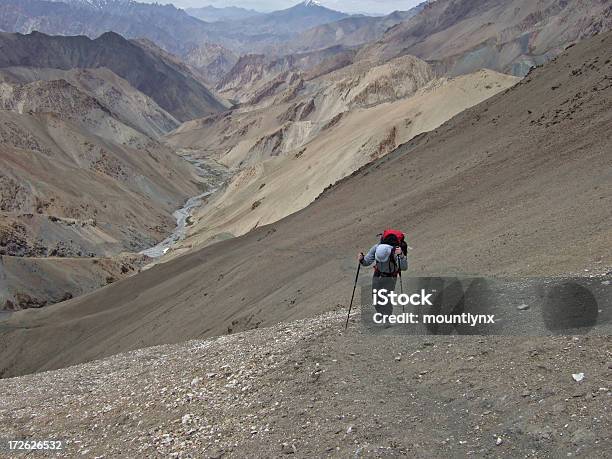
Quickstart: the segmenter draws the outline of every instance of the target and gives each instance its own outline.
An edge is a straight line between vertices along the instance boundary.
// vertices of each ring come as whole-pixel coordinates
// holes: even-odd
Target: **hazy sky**
[[[396,10],[408,10],[423,0],[316,0],[323,5],[336,10],[354,13],[355,12],[362,12],[374,14],[386,14]],[[176,6],[181,8],[190,7],[197,7],[211,5],[216,7],[233,6],[240,6],[246,8],[262,11],[269,11],[287,8],[301,2],[299,0],[139,0],[144,2],[172,3]]]

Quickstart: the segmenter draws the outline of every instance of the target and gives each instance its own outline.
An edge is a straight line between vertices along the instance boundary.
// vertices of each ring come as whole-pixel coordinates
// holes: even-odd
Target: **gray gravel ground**
[[[526,457],[608,457],[612,449],[610,409],[612,358],[611,337],[575,337],[529,338],[434,336],[375,336],[363,333],[357,310],[346,333],[343,328],[345,310],[338,310],[313,318],[212,339],[148,348],[56,371],[0,380],[0,422],[4,439],[64,439],[62,452],[19,454],[15,456],[102,457],[321,457],[483,457],[487,456]],[[586,377],[577,383],[571,374],[583,372]]]

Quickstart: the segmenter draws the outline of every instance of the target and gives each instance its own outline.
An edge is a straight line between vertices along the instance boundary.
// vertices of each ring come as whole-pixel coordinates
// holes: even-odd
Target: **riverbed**
[[[168,252],[178,242],[182,240],[186,237],[190,217],[192,217],[195,211],[205,205],[211,195],[223,186],[229,174],[226,168],[211,160],[204,159],[195,157],[193,154],[185,153],[180,155],[192,164],[196,169],[198,174],[206,185],[210,189],[198,195],[189,198],[184,205],[172,214],[176,220],[176,226],[173,232],[165,239],[154,246],[144,250],[139,253],[152,258],[159,258]]]

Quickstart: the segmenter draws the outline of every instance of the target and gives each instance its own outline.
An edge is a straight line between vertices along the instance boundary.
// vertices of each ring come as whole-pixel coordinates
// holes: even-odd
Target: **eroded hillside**
[[[147,95],[107,68],[96,67],[102,62],[107,38],[94,41],[78,38],[47,37],[41,34],[19,37],[3,34],[2,43],[18,43],[8,55],[2,55],[2,65],[21,62],[29,66],[10,66],[0,69],[0,279],[0,309],[16,309],[40,307],[77,296],[135,273],[146,258],[137,253],[156,244],[172,232],[176,224],[174,213],[186,200],[207,190],[207,178],[173,149],[161,143],[160,138],[179,124],[178,120]],[[62,47],[63,56],[28,55],[28,46],[33,46],[32,40],[50,48]],[[166,58],[151,55],[142,58],[158,65]],[[179,79],[177,67],[159,71]],[[118,41],[138,53],[138,48],[120,37]],[[180,87],[180,83],[166,80],[166,87]],[[90,62],[95,68],[70,68]],[[138,70],[129,77],[139,82]],[[40,68],[31,64],[56,66]]]
[[[132,40],[127,40],[115,32],[107,32],[93,40],[83,36],[50,36],[35,31],[27,35],[0,33],[0,45],[4,51],[0,56],[0,68],[24,66],[67,70],[77,68],[96,68],[105,67],[126,80],[136,89],[153,99],[161,107],[177,119],[184,121],[222,111],[226,107],[188,68],[155,46]]]
[[[172,213],[186,197],[197,193],[199,187],[196,173],[171,150],[118,120],[107,106],[64,80],[53,80],[14,85],[3,83],[0,87],[0,135],[2,139],[3,184],[7,188],[3,195],[4,225],[12,220],[26,228],[25,246],[3,245],[4,255],[25,256],[69,256],[104,255],[132,250],[153,243],[173,226]]]
[[[612,6],[608,0],[546,0],[535,2],[528,0],[489,0],[483,1],[461,0],[439,0],[430,3],[417,15],[389,29],[381,40],[363,47],[357,58],[386,60],[398,55],[410,54],[435,63],[441,69],[452,74],[466,73],[482,67],[521,76],[527,73],[532,66],[544,63],[559,53],[569,44],[612,28]]]
[[[430,66],[422,60],[409,56],[403,56],[378,66],[362,63],[348,66],[307,82],[297,78],[293,84],[282,80],[290,88],[277,87],[243,107],[226,114],[186,123],[167,137],[171,145],[183,148],[193,148],[212,156],[236,170],[236,174],[223,191],[217,194],[210,205],[197,213],[189,237],[176,253],[180,253],[189,248],[232,236],[241,235],[256,227],[270,223],[299,210],[314,200],[325,188],[353,172],[368,162],[381,157],[420,133],[431,130],[463,110],[515,84],[517,78],[485,70],[455,78],[436,78]]]

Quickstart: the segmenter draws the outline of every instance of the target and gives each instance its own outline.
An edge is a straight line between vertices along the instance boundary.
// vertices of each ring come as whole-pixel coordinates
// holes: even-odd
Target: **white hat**
[[[393,249],[393,247],[389,245],[385,244],[379,244],[376,249],[375,254],[375,260],[378,262],[384,263],[388,261]]]

